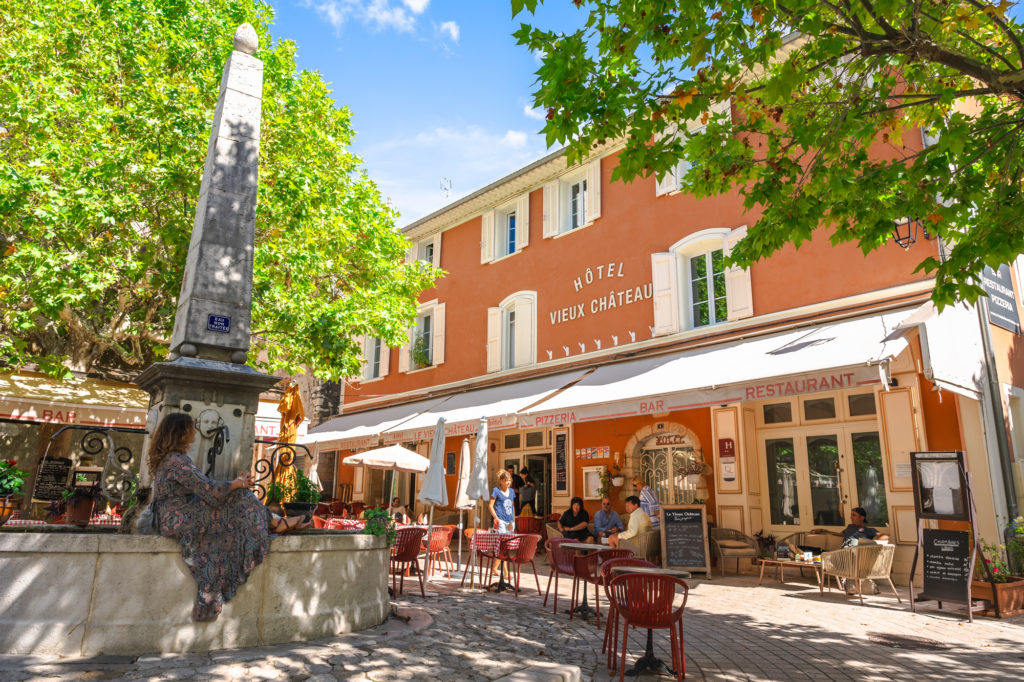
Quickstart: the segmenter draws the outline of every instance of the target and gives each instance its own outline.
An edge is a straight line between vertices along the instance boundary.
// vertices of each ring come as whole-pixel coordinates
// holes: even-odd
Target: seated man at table
[[[867,513],[863,507],[856,507],[851,510],[850,519],[850,524],[840,532],[836,532],[821,528],[812,529],[811,534],[823,533],[844,538],[840,548],[855,546],[863,539],[874,541],[887,541],[889,536],[867,525]],[[855,593],[856,587],[853,581],[846,581],[846,591],[850,594]],[[876,594],[880,591],[874,581],[870,581],[872,592]]]
[[[626,498],[625,503],[626,511],[630,513],[629,525],[626,531],[614,534],[609,537],[609,544],[613,547],[618,547],[621,541],[630,539],[641,533],[653,530],[650,518],[640,507],[640,500],[638,496],[633,495]]]
[[[605,496],[601,502],[601,509],[596,512],[594,519],[595,533],[599,541],[623,530],[624,527],[620,518],[616,511],[612,509],[610,497]]]
[[[558,523],[558,529],[562,532],[563,537],[578,541],[592,543],[595,539],[587,527],[590,520],[588,512],[583,507],[583,499],[577,496],[571,499],[570,508],[563,513]]]

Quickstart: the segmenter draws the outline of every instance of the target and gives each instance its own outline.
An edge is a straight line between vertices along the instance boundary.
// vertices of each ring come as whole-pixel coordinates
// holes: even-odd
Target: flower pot
[[[88,525],[92,515],[95,501],[90,497],[72,497],[67,502],[67,508],[65,516],[65,523],[76,525],[83,527]]]
[[[1000,618],[1006,618],[1024,614],[1024,577],[1012,576],[1008,582],[1002,583],[990,583],[986,581],[972,581],[972,587],[971,594],[973,599],[982,599],[988,602],[990,607],[984,614],[992,617],[996,615],[995,605],[998,604],[998,614]]]
[[[624,482],[624,476],[615,476],[611,479],[614,487],[621,487]]]
[[[0,526],[4,525],[10,517],[18,508],[18,503],[13,497],[9,496],[0,497]]]

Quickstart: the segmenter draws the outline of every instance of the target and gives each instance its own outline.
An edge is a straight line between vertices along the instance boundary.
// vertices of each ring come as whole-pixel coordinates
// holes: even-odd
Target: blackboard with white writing
[[[703,571],[710,576],[710,560],[708,548],[706,510],[703,505],[671,505],[662,507],[663,515],[661,527],[663,567],[694,571]]]
[[[555,493],[565,493],[568,491],[567,474],[567,440],[568,434],[564,433],[559,433],[555,435],[554,457],[555,463]]]
[[[67,487],[72,467],[72,460],[65,458],[43,459],[39,466],[33,497],[39,500],[51,501],[61,499],[61,492]]]
[[[970,581],[970,556],[969,535],[968,531],[959,531],[923,529],[923,556],[924,586],[922,597],[937,600],[945,600],[966,602],[968,598],[968,585]]]

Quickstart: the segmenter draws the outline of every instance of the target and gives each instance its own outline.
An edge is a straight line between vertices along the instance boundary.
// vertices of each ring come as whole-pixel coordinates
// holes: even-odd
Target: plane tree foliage
[[[907,217],[943,240],[944,255],[922,257],[917,268],[935,276],[934,300],[942,305],[983,295],[979,278],[985,267],[1009,262],[1024,251],[1021,184],[1024,113],[1024,39],[1013,2],[972,0],[594,0],[573,2],[583,13],[579,30],[558,32],[524,22],[514,36],[542,57],[534,97],[547,116],[543,129],[549,144],[566,143],[570,160],[579,160],[608,141],[624,144],[614,177],[627,181],[652,174],[662,177],[684,157],[691,162],[681,188],[702,197],[736,189],[760,217],[730,257],[745,267],[791,243],[798,246],[819,229],[827,230],[833,243],[855,242],[866,254],[891,240],[894,221]],[[539,19],[538,0],[511,0],[513,14]]]
[[[267,30],[273,14],[268,3],[237,0],[7,0],[0,16],[0,276],[0,365],[9,370],[29,366],[60,376],[72,370],[125,379],[167,354],[222,71],[236,27],[247,20],[257,28],[265,71],[254,267],[251,365],[296,373],[307,367],[324,380],[360,374],[361,350],[354,338],[366,333],[400,346],[415,312],[417,294],[437,275],[432,268],[403,262],[408,243],[394,225],[396,216],[348,148],[353,138],[350,111],[336,105],[320,74],[296,69],[294,42],[273,40]]]

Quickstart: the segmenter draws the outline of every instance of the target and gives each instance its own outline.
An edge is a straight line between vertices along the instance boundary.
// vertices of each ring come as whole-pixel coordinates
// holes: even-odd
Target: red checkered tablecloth
[[[475,551],[486,554],[492,554],[496,552],[501,541],[504,540],[523,536],[523,534],[490,532],[483,532],[479,531],[472,535],[471,546]]]
[[[46,521],[30,519],[22,519],[20,510],[14,512],[6,524],[9,526],[40,526],[49,525]],[[121,516],[101,514],[95,515],[91,518],[89,525],[106,526],[120,526],[121,520]]]
[[[325,528],[337,530],[362,530],[365,526],[365,521],[356,519],[330,518],[325,523]]]

